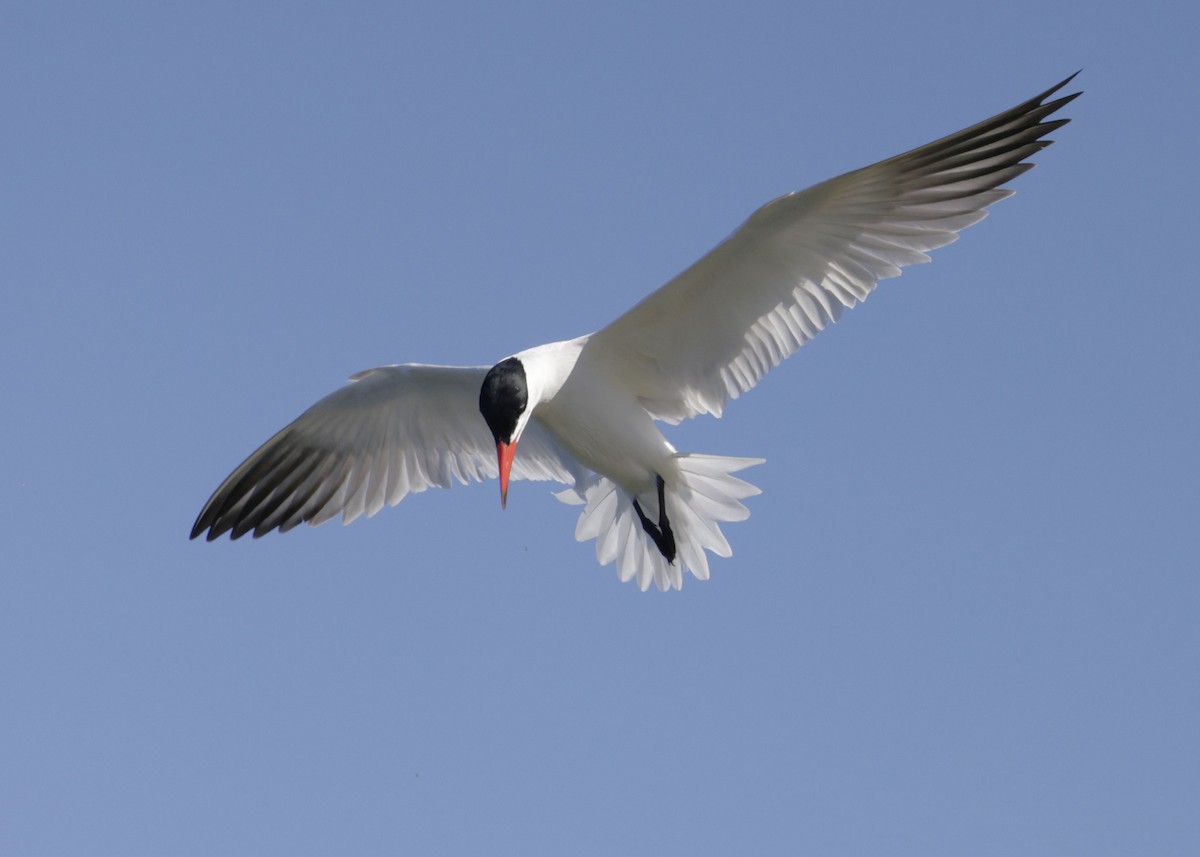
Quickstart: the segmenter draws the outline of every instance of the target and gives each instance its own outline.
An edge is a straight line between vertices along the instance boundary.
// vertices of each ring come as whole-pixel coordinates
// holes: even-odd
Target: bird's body
[[[586,336],[570,341],[539,346],[516,355],[530,374],[544,375],[552,381],[538,398],[539,404],[532,414],[556,439],[566,452],[587,469],[605,475],[633,497],[654,490],[655,476],[674,477],[670,458],[675,451],[644,408],[638,403],[628,384],[612,382],[613,376],[601,358],[594,358]]]
[[[925,252],[956,240],[958,231],[984,218],[987,206],[1012,193],[999,186],[1033,166],[1024,159],[1049,144],[1044,136],[1068,120],[1042,121],[1076,96],[1046,101],[1069,80],[1002,114],[933,143],[768,203],[714,250],[605,328],[586,336],[527,349],[488,367],[390,366],[361,372],[263,445],[218,488],[197,519],[191,536],[286,531],[301,522],[318,524],[340,513],[346,523],[427,488],[500,476],[503,502],[510,478],[553,480],[569,485],[559,499],[584,506],[575,533],[580,540],[595,538],[600,564],[616,561],[621,580],[637,579],[641,587],[680,588],[685,568],[702,580],[709,576],[705,550],[727,557],[731,552],[718,524],[745,518],[749,513],[740,501],[759,491],[733,474],[761,460],[678,453],[657,426],[706,413],[720,416],[727,401],[751,389],[764,374],[869,294],[880,279],[898,275],[903,266],[929,260]]]

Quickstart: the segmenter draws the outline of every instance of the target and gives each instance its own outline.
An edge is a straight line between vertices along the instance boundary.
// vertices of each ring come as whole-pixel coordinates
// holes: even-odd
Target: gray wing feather
[[[346,524],[363,515],[372,516],[386,505],[394,505],[411,493],[496,477],[495,445],[478,409],[478,393],[487,368],[409,365],[379,367],[353,376],[350,383],[322,399],[260,447],[218,487],[197,518],[190,537],[206,532],[209,541],[229,532],[234,540],[249,532],[257,537],[275,529],[285,532],[301,523],[318,525],[340,514]],[[539,422],[532,421],[524,436],[512,470],[513,479],[550,480],[573,484],[582,472]]]
[[[617,320],[592,336],[584,356],[607,363],[656,418],[674,422],[703,413],[720,415],[727,401],[751,389],[768,371],[870,294],[879,280],[899,275],[904,266],[930,261],[927,252],[956,240],[959,231],[985,218],[989,206],[1013,193],[1001,186],[1032,167],[1026,159],[1052,142],[1044,137],[1070,120],[1046,120],[1080,93],[1046,101],[1072,78],[986,121],[906,153],[779,198],[760,208],[727,240]]]

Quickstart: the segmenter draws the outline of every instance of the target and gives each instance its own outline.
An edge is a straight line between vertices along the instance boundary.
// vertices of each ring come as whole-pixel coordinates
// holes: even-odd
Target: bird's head
[[[529,391],[525,368],[521,360],[516,357],[510,357],[494,365],[487,374],[481,387],[479,405],[480,411],[492,434],[497,446],[502,508],[506,505],[507,491],[512,464],[519,438],[527,423],[531,412]]]

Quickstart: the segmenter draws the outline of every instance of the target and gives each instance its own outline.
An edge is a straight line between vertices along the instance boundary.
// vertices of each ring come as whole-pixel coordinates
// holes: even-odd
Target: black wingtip
[[[1039,95],[1033,101],[1036,103],[1043,103],[1051,96],[1063,89],[1069,84],[1084,70],[1081,68],[1064,79],[1060,82]],[[1056,108],[1066,104],[1072,101],[1084,93],[1080,90],[1070,94],[1063,96],[1055,102]]]

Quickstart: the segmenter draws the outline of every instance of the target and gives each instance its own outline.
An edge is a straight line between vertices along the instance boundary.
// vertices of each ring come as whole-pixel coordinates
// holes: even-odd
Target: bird
[[[775,199],[760,207],[718,246],[611,323],[590,334],[525,349],[490,366],[388,365],[359,372],[265,442],[219,485],[194,522],[190,538],[285,532],[303,522],[315,526],[341,514],[344,525],[427,489],[499,478],[501,508],[507,505],[510,480],[552,481],[567,486],[554,496],[581,509],[574,534],[579,542],[594,540],[599,565],[614,564],[620,581],[636,580],[639,588],[680,589],[687,572],[700,581],[710,578],[709,555],[728,557],[733,553],[720,525],[749,517],[744,500],[761,492],[738,474],[764,459],[678,452],[659,427],[706,414],[719,418],[728,403],[752,389],[766,373],[867,297],[880,280],[896,276],[988,215],[988,207],[1014,193],[1005,184],[1034,166],[1028,159],[1052,142],[1046,136],[1071,120],[1050,117],[1081,94],[1057,95],[1078,73],[1004,112],[921,147]]]

